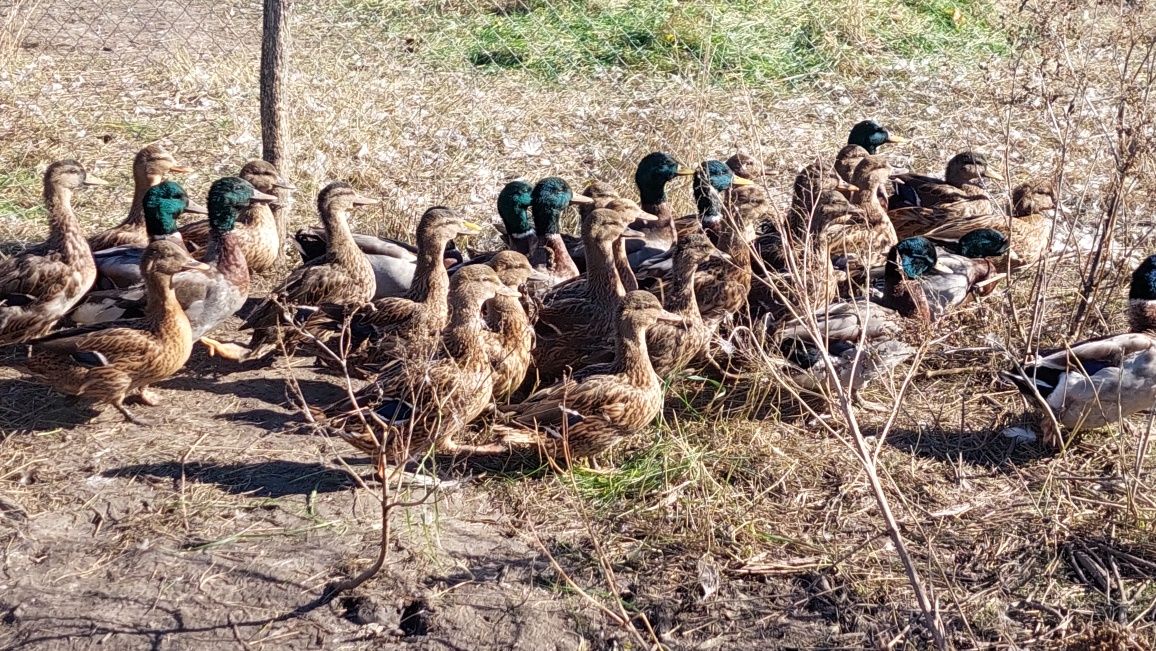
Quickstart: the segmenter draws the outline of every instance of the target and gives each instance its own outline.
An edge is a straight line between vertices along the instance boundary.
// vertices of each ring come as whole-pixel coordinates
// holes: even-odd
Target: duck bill
[[[842,180],[839,180],[836,184],[836,189],[847,192],[856,192],[861,189],[855,185]]]
[[[361,195],[357,195],[353,198],[352,202],[354,206],[365,206],[378,205],[380,202],[380,200],[367,197]]]
[[[207,208],[195,202],[196,201],[189,200],[187,205],[183,211],[185,213],[204,214],[208,214]]]
[[[192,172],[192,168],[186,166],[180,165],[174,165],[169,168],[169,173],[188,173]]]
[[[637,237],[638,238],[644,238],[645,234],[642,232],[633,228],[628,227],[623,229],[620,237],[627,238]]]
[[[687,320],[682,316],[668,312],[664,310],[657,316],[657,321],[662,322],[681,325],[687,323]]]
[[[252,202],[276,202],[280,198],[275,195],[265,193],[255,190],[249,201]]]
[[[212,269],[209,265],[191,258],[189,258],[182,264],[181,271],[199,271],[206,272]]]
[[[679,164],[675,173],[677,177],[678,176],[693,176],[695,173],[695,169]]]
[[[999,171],[992,169],[985,169],[982,175],[988,179],[998,181],[1004,181],[1005,177]]]
[[[278,178],[273,187],[278,189],[282,189],[288,191],[296,191],[297,187],[289,181],[284,179]]]
[[[586,205],[594,203],[594,199],[585,195],[581,194],[576,194],[571,196],[570,205],[580,205],[578,204]]]
[[[474,222],[462,221],[461,226],[458,231],[458,235],[463,236],[471,236],[479,234],[482,232],[482,227]]]
[[[905,144],[911,142],[910,139],[888,133],[888,135],[884,142],[890,144]]]
[[[739,176],[735,175],[731,182],[733,186],[749,186],[754,185],[754,182],[749,179]]]
[[[83,185],[90,186],[106,186],[111,184],[107,181],[95,176],[89,174],[85,174],[85,180],[83,181]]]

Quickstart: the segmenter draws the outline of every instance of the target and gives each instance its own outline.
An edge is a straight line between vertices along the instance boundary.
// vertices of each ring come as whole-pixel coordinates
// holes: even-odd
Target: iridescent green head
[[[959,238],[958,245],[959,254],[969,258],[983,258],[1003,255],[1009,248],[1010,244],[1007,237],[1002,233],[996,230],[988,228],[972,230]]]
[[[560,233],[560,221],[562,212],[571,202],[574,196],[572,190],[564,180],[558,177],[548,177],[538,182],[532,191],[531,199],[533,210],[534,229],[539,236]]]
[[[679,176],[688,176],[694,174],[693,170],[682,165],[672,156],[663,152],[654,152],[647,155],[640,161],[635,174],[635,181],[639,191],[641,203],[645,205],[654,205],[662,203],[666,200],[665,192],[666,184]]]
[[[529,183],[519,180],[508,183],[499,193],[497,201],[497,211],[505,227],[508,236],[516,239],[526,237],[534,233],[533,228],[528,211],[533,202],[532,195],[534,189]]]
[[[169,180],[160,183],[150,188],[146,193],[143,200],[143,209],[147,234],[153,239],[171,235],[178,230],[178,218],[186,209],[189,205],[189,199],[184,189],[176,182]]]
[[[1129,294],[1129,300],[1143,300],[1147,301],[1156,300],[1156,254],[1145,259],[1134,272],[1131,279]]]
[[[722,205],[721,194],[731,187],[735,178],[731,169],[723,162],[716,160],[708,160],[701,164],[693,179],[692,189],[696,204],[698,215],[703,222],[708,224],[718,222],[722,217]]]
[[[878,148],[884,144],[906,142],[906,139],[891,135],[883,126],[872,120],[865,120],[854,125],[850,132],[847,144],[860,146],[867,150],[868,154],[875,155]]]
[[[208,201],[209,223],[211,228],[219,232],[227,232],[233,229],[242,209],[248,207],[257,192],[250,183],[238,177],[224,177],[214,182],[209,190]]]
[[[904,277],[911,279],[919,278],[934,268],[938,262],[938,254],[933,243],[923,237],[913,237],[902,240],[893,247],[889,254],[887,264],[887,272],[892,273],[896,270],[901,269]]]

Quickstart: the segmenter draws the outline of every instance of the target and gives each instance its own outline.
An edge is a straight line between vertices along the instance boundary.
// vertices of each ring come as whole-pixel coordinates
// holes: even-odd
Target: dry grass
[[[958,150],[973,147],[1001,161],[1013,182],[1042,177],[1056,182],[1068,213],[1056,236],[1069,252],[948,320],[925,351],[894,417],[863,416],[860,422],[891,509],[952,646],[959,648],[1056,648],[1118,633],[1141,649],[1153,645],[1156,598],[1151,459],[1136,450],[1149,422],[1083,436],[1061,455],[1003,438],[1001,428],[1022,421],[1023,402],[993,376],[1026,351],[1122,329],[1125,286],[1135,259],[1148,253],[1155,202],[1152,8],[1137,4],[1088,6],[1060,0],[1000,6],[1017,25],[1010,54],[963,63],[923,60],[813,72],[807,85],[717,85],[708,72],[679,76],[571,73],[559,84],[527,71],[485,72],[435,61],[338,6],[324,5],[296,24],[292,106],[294,181],[301,189],[293,223],[312,223],[314,190],[338,177],[386,201],[358,227],[388,234],[407,234],[424,207],[443,203],[488,223],[498,188],[511,178],[559,174],[578,184],[598,177],[627,189],[629,171],[645,152],[663,148],[690,162],[743,150],[768,161],[767,189],[781,207],[796,169],[818,153],[834,151],[857,120],[872,116],[915,142],[887,153],[897,165],[935,171]],[[843,417],[820,421],[753,407],[767,387],[754,381],[726,385],[724,397],[706,380],[674,384],[663,424],[603,460],[616,471],[479,481],[401,516],[399,558],[363,593],[384,603],[439,603],[443,640],[477,640],[489,629],[471,627],[487,599],[525,599],[513,619],[528,631],[534,618],[570,632],[558,648],[613,648],[653,637],[669,648],[927,648],[932,642]],[[115,595],[66,600],[69,585],[120,581],[143,606],[72,631],[129,645],[154,628],[179,637],[180,626],[144,626],[155,608],[192,609],[197,626],[245,603],[246,620],[220,628],[210,645],[372,644],[372,629],[313,612],[255,626],[309,600],[338,568],[349,574],[365,566],[377,504],[334,468],[332,443],[293,436],[282,383],[291,371],[278,367],[241,375],[200,360],[189,376],[171,384],[167,425],[144,434],[77,411],[64,401],[8,379],[0,390],[0,519],[10,551],[3,582],[19,586],[24,571],[41,577],[51,599],[85,610]],[[69,52],[31,23],[22,39],[38,45],[0,51],[0,240],[30,240],[41,234],[38,171],[55,158],[77,157],[117,187],[83,194],[77,208],[93,229],[116,222],[127,211],[130,157],[143,143],[160,139],[197,171],[181,179],[195,195],[260,151],[255,65],[259,45],[251,6],[198,7],[200,24],[177,12],[167,20],[184,37],[149,51],[147,38]],[[32,647],[46,626],[11,610],[0,635]],[[311,401],[333,389],[325,379],[294,369]],[[634,634],[624,634],[587,600],[634,618]],[[93,539],[52,557],[46,551],[82,527]],[[1111,244],[1098,262],[1089,244],[1110,221]],[[527,634],[494,643],[542,648]],[[676,201],[689,213],[689,192],[679,187]],[[968,373],[927,376],[951,368],[974,368]],[[503,592],[468,592],[501,584]],[[872,398],[894,400],[883,387]]]

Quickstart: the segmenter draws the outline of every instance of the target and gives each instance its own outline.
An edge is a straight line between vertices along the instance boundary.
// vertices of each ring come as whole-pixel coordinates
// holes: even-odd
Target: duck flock
[[[911,358],[933,323],[1022,270],[1040,263],[1050,250],[1056,197],[1048,183],[1030,182],[1013,188],[1008,206],[998,205],[985,188],[1003,178],[981,153],[967,151],[950,158],[943,178],[894,169],[878,148],[901,140],[872,120],[854,126],[845,147],[799,171],[785,212],[770,205],[759,161],[742,154],[689,167],[664,152],[642,158],[633,177],[639,201],[620,195],[613,183],[593,182],[578,195],[562,178],[510,182],[497,195],[495,225],[505,245],[498,251],[478,251],[454,242],[485,230],[448,207],[431,207],[419,218],[414,244],[353,233],[348,222],[360,207],[379,203],[343,182],[330,183],[316,197],[321,225],[294,235],[303,262],[245,317],[238,334],[221,328],[249,299],[251,275],[275,272],[284,242],[270,206],[294,188],[271,164],[257,160],[214,182],[202,207],[168,176],[187,170],[159,145],[142,148],[134,162],[135,195],[129,216],[115,228],[87,237],[72,208],[72,193],[105,183],[72,159],[51,164],[43,177],[49,237],[0,263],[0,360],[60,392],[110,404],[132,423],[146,424],[127,404],[155,405],[161,397],[149,387],[180,372],[198,341],[224,364],[254,364],[280,356],[309,355],[343,387],[347,377],[365,381],[343,401],[310,408],[308,418],[325,431],[391,464],[442,452],[477,461],[517,459],[567,461],[596,455],[648,428],[664,407],[666,382],[686,372],[713,373],[722,382],[737,382],[735,370],[754,359],[775,364],[795,393],[843,391],[860,408],[887,408],[862,399],[861,389]],[[1129,295],[1129,331],[1044,352],[1004,374],[1039,411],[1044,443],[1060,447],[1067,432],[1107,425],[1151,406],[1156,398],[1156,268],[1155,255],[1134,270]],[[676,216],[667,193],[686,191],[680,177],[688,177],[697,212]],[[562,216],[572,204],[580,212],[581,236],[562,233]],[[184,214],[207,214],[207,219],[179,224]]]

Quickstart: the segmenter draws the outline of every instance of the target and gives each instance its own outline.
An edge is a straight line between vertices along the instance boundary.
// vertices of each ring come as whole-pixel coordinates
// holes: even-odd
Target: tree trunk
[[[265,160],[277,167],[282,176],[291,180],[289,152],[288,127],[285,112],[284,92],[288,70],[289,34],[288,23],[293,0],[263,0],[263,32],[260,77],[260,110],[263,150],[262,155]],[[287,226],[291,205],[289,191],[282,189],[275,189],[279,200],[272,208],[278,229],[280,242],[279,256],[284,255],[284,245],[287,235]]]

